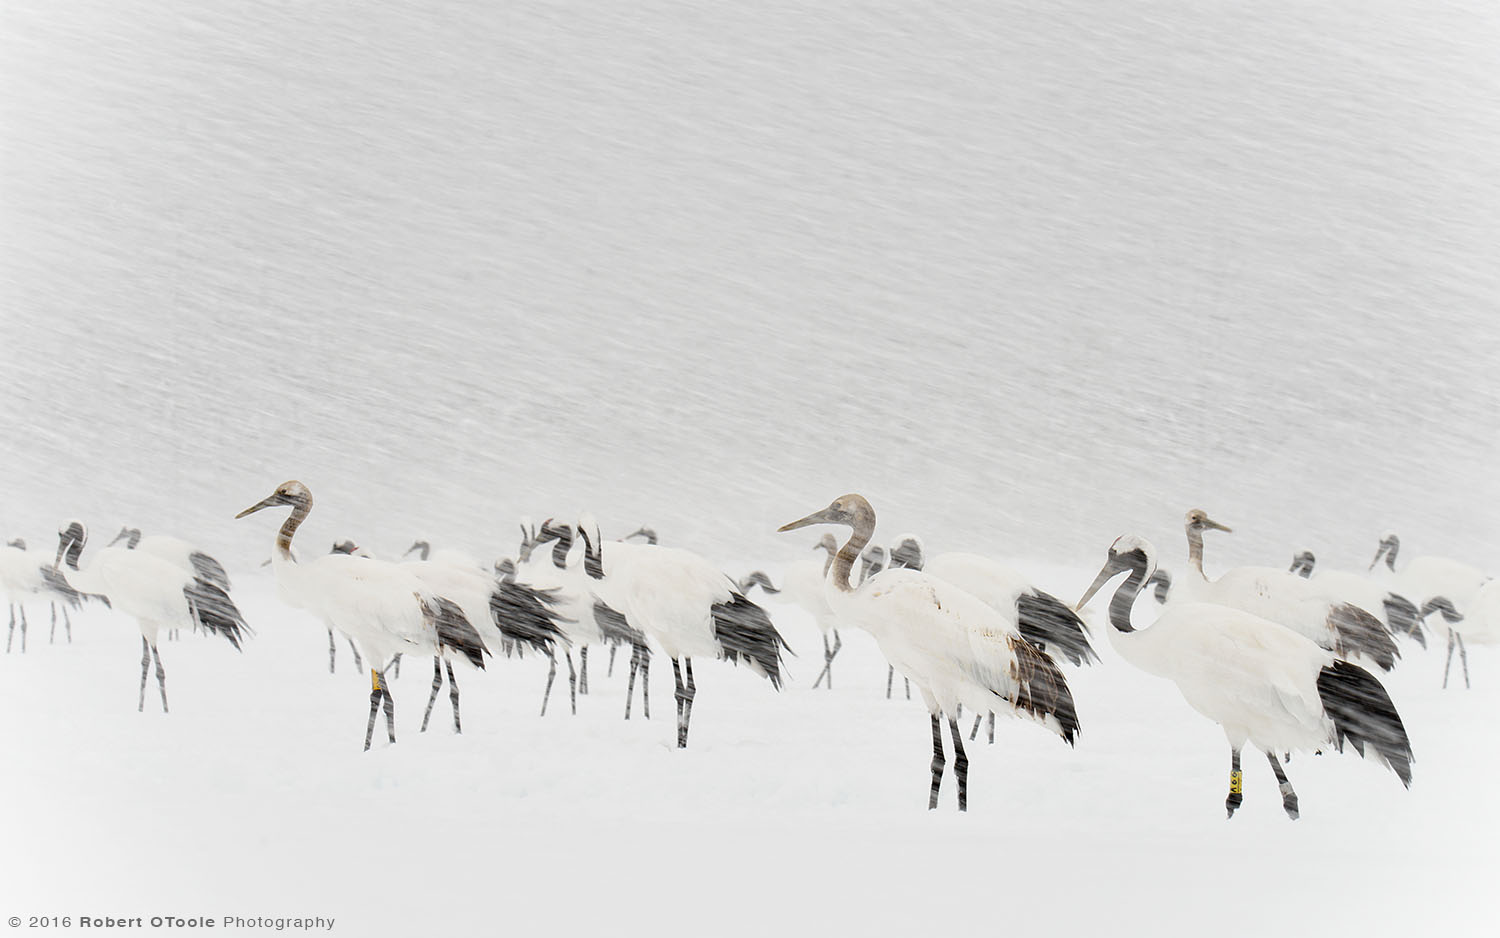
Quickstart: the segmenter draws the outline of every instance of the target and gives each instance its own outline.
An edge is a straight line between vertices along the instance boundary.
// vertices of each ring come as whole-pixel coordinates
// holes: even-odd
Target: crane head
[[[266,508],[281,506],[288,506],[310,511],[312,501],[310,492],[305,485],[294,479],[281,484],[271,495],[234,516],[238,519]]]
[[[1205,530],[1217,530],[1232,534],[1232,529],[1213,520],[1201,509],[1191,509],[1185,517],[1185,525],[1190,533],[1195,531],[1200,533]]]

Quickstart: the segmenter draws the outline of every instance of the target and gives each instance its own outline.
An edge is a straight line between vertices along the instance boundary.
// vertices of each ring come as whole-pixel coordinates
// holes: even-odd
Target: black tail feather
[[[231,588],[229,577],[220,563],[212,557],[204,553],[196,551],[190,554],[189,559],[198,578],[218,586],[221,590],[228,592]]]
[[[556,602],[557,589],[539,590],[518,582],[501,580],[496,582],[491,594],[489,604],[494,623],[503,636],[518,643],[521,648],[530,648],[550,656],[555,644],[567,642],[557,624],[560,618],[553,608]]]
[[[484,669],[484,656],[488,651],[480,635],[457,604],[443,597],[434,597],[430,600],[422,600],[423,613],[429,623],[435,627],[438,639],[439,652],[450,648],[462,653],[475,668]]]
[[[190,611],[197,626],[206,632],[224,636],[237,649],[242,649],[242,643],[246,637],[254,634],[228,594],[216,584],[200,579],[195,579],[183,589]]]
[[[1346,738],[1363,757],[1368,744],[1396,774],[1407,788],[1411,785],[1412,752],[1406,730],[1386,690],[1374,676],[1360,667],[1344,661],[1337,661],[1320,672],[1317,684],[1323,708],[1335,727],[1334,742],[1341,752]]]
[[[1017,603],[1019,628],[1024,638],[1045,652],[1054,654],[1061,653],[1076,667],[1100,660],[1089,643],[1087,627],[1073,610],[1057,598],[1044,592],[1035,590],[1020,596]]]
[[[1440,612],[1445,622],[1451,624],[1463,621],[1465,617],[1455,607],[1449,599],[1440,596],[1429,599],[1423,606],[1418,618],[1423,621],[1434,612]]]
[[[1413,639],[1426,648],[1426,637],[1416,605],[1401,595],[1390,593],[1382,601],[1391,633]]]
[[[736,592],[729,602],[716,604],[711,608],[715,637],[721,648],[721,658],[737,664],[742,659],[759,667],[777,690],[781,684],[781,649],[791,650],[763,609],[740,594]]]
[[[630,625],[624,615],[605,603],[596,600],[593,609],[595,620],[606,641],[612,645],[626,644],[646,649],[646,637],[644,633]]]
[[[1330,611],[1328,620],[1334,631],[1335,641],[1333,651],[1341,657],[1356,654],[1366,657],[1384,671],[1391,671],[1400,655],[1393,639],[1376,617],[1360,607],[1347,603],[1334,606]]]
[[[49,589],[59,596],[62,601],[68,606],[76,609],[81,608],[83,598],[94,598],[103,599],[104,597],[91,594],[83,594],[72,588],[65,578],[61,573],[49,566],[44,565],[39,567],[43,579]]]
[[[1072,747],[1080,730],[1076,706],[1064,676],[1055,662],[1023,637],[1007,639],[1017,664],[1012,675],[1018,690],[1009,698],[1016,708],[1040,718],[1051,716],[1057,720],[1064,740]]]

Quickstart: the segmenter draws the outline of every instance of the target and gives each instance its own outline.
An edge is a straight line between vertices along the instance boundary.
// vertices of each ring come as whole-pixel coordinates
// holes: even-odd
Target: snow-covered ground
[[[143,713],[136,713],[140,641],[132,623],[97,606],[77,618],[73,644],[48,644],[45,610],[33,612],[27,654],[0,655],[0,803],[6,806],[0,915],[333,916],[338,934],[800,934],[1489,934],[1500,915],[1495,889],[1494,720],[1500,698],[1500,658],[1482,648],[1470,655],[1476,688],[1440,691],[1441,655],[1404,646],[1408,658],[1385,680],[1407,724],[1416,752],[1414,787],[1351,755],[1296,756],[1289,768],[1304,814],[1289,822],[1263,759],[1247,758],[1244,808],[1225,821],[1228,751],[1219,729],[1191,712],[1171,685],[1130,669],[1100,637],[1101,665],[1069,673],[1084,729],[1076,751],[1034,725],[1001,720],[994,747],[970,743],[970,812],[958,815],[949,777],[939,811],[927,811],[928,718],[918,702],[884,699],[885,666],[868,635],[846,632],[832,692],[809,689],[823,658],[818,634],[804,613],[773,598],[765,602],[798,654],[781,694],[742,668],[701,661],[690,749],[674,749],[670,668],[653,671],[652,720],[622,720],[626,657],[605,677],[606,653],[592,652],[590,694],[570,717],[561,677],[545,719],[537,715],[546,669],[542,659],[493,661],[486,672],[460,671],[465,733],[454,736],[445,692],[426,735],[417,732],[432,677],[429,662],[408,660],[395,686],[398,744],[361,751],[370,685],[339,641],[338,674],[329,676],[324,628],[278,603],[269,574],[239,573],[236,594],[258,633],[238,655],[225,641],[194,636],[161,645],[173,712],[162,715],[152,678]],[[1081,591],[1093,570],[1044,571],[1044,582],[1065,597]]]

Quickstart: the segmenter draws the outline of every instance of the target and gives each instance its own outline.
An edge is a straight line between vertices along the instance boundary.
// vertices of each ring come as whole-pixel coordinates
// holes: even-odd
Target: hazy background
[[[308,542],[349,535],[380,551],[401,550],[415,535],[492,554],[512,548],[515,517],[593,509],[610,535],[649,521],[668,539],[727,561],[801,554],[808,538],[777,538],[773,528],[856,489],[876,503],[885,536],[917,529],[935,549],[966,548],[1094,565],[1115,534],[1140,530],[1180,556],[1182,512],[1200,505],[1239,532],[1210,547],[1210,562],[1284,562],[1301,545],[1342,566],[1365,566],[1383,529],[1399,530],[1410,553],[1447,553],[1500,570],[1496,363],[1500,361],[1500,13],[1491,2],[1049,3],[784,3],[164,2],[2,0],[0,33],[0,533],[49,540],[60,517],[81,515],[107,536],[123,521],[194,539],[239,564],[267,556],[270,522],[230,520],[286,478],[301,478],[317,496]]]

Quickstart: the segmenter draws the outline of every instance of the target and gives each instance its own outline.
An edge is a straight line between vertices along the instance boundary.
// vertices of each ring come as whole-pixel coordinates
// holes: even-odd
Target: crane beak
[[[129,528],[124,526],[117,535],[107,546],[112,546],[122,540],[126,539],[129,533]]]
[[[1226,533],[1233,533],[1231,528],[1210,519],[1205,518],[1203,525],[1204,529],[1222,531]]]
[[[777,529],[778,533],[789,531],[816,524],[848,524],[842,513],[830,508],[826,508],[798,520],[783,525]]]
[[[1075,611],[1081,610],[1096,593],[1103,586],[1121,570],[1115,562],[1113,556],[1106,563],[1092,583],[1074,606]]]
[[[234,518],[239,519],[266,508],[273,507],[286,503],[279,494],[273,493],[273,494],[254,505],[238,513]]]

